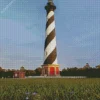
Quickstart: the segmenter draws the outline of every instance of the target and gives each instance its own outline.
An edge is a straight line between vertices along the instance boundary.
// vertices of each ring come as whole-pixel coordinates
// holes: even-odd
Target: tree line
[[[86,65],[82,68],[73,67],[71,68],[65,68],[60,71],[60,75],[63,76],[79,76],[94,77],[99,77],[100,79],[100,65],[98,65],[94,68],[90,67],[90,66],[87,62]],[[24,71],[25,73],[25,75],[26,77],[31,76],[40,76],[42,72],[42,68],[40,67],[39,67],[34,70],[29,70],[25,69],[23,66],[20,68],[20,70],[11,69],[13,70],[10,69],[6,70],[7,69],[2,69],[2,67],[0,67],[0,78],[13,78],[14,72],[17,71]]]
[[[90,66],[87,62],[86,65],[82,68],[72,67],[74,68],[66,68],[62,69],[62,71],[60,73],[61,76],[82,76],[91,77],[95,77],[100,78],[100,65],[98,65],[94,68],[90,67]]]
[[[0,78],[13,78],[15,70],[16,71],[21,71],[25,72],[25,76],[27,77],[28,76],[40,76],[41,74],[42,68],[39,68],[41,67],[34,69],[36,70],[28,70],[26,69],[22,66],[19,70],[11,69],[2,69],[2,67],[0,67]]]
[[[87,68],[83,69],[85,68],[81,68],[73,67],[75,68],[71,68],[63,69],[60,73],[61,76],[82,76],[91,77],[95,77],[99,78],[100,76],[100,68],[88,68],[90,69]]]

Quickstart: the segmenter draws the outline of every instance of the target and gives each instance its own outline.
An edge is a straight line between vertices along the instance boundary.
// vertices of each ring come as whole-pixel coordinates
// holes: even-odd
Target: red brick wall
[[[54,67],[50,67],[50,75],[55,75],[55,71]]]
[[[25,78],[25,72],[16,71],[15,73],[14,71],[14,78]]]
[[[14,78],[19,78],[19,72],[14,72]]]
[[[56,67],[56,74],[59,74],[59,69],[60,68]]]
[[[19,72],[19,78],[25,78],[25,72]]]

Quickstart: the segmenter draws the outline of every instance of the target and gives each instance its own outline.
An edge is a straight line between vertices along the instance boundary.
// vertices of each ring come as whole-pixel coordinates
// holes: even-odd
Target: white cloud
[[[2,9],[1,14],[5,12],[5,11],[9,9],[10,6],[11,8],[11,5],[17,0],[11,0],[13,1],[9,2],[8,6],[7,4],[5,8],[3,8],[3,11]]]

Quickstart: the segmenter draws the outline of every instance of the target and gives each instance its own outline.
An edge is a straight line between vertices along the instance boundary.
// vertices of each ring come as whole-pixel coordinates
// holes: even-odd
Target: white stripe
[[[53,21],[47,28],[46,33],[46,38],[55,28],[55,21]]]
[[[57,56],[55,60],[53,63],[53,64],[57,64]]]
[[[48,45],[45,50],[45,59],[48,57],[55,48],[56,46],[56,37],[54,37],[54,38]]]
[[[53,16],[54,14],[54,12],[52,11],[50,11],[47,16],[47,20]]]

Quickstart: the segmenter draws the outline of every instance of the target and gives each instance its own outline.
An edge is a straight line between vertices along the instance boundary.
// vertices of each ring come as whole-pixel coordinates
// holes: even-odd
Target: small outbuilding
[[[17,78],[25,78],[25,72],[21,71],[15,71],[14,74],[14,76],[12,77]]]

